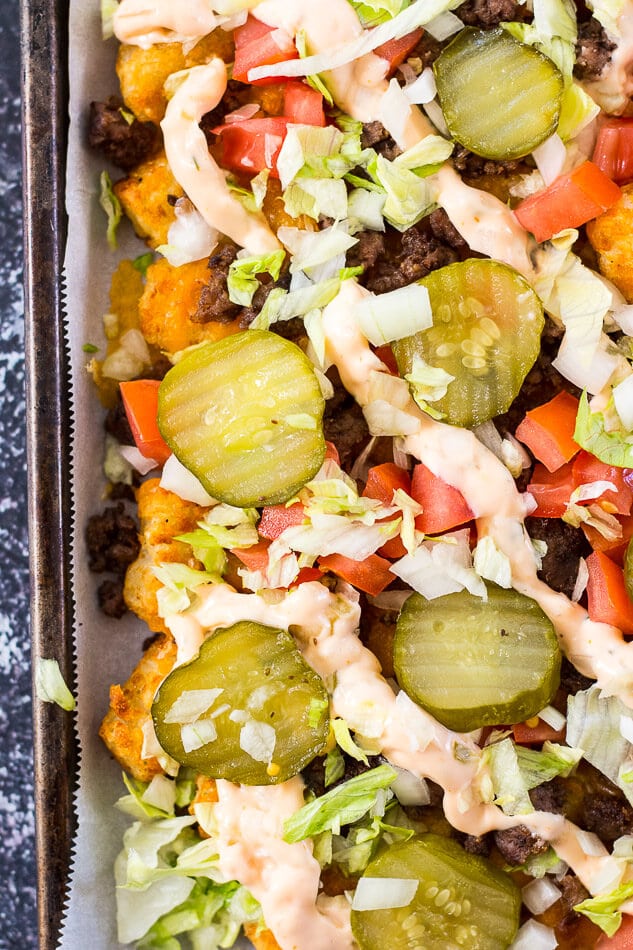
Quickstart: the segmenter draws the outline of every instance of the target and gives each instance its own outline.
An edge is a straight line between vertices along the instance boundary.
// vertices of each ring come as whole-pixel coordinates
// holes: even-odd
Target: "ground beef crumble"
[[[503,21],[523,21],[532,15],[527,8],[527,4],[520,3],[515,0],[466,0],[466,2],[460,5],[454,12],[466,25],[489,29],[496,27]]]
[[[90,106],[88,137],[89,145],[103,154],[108,161],[124,170],[129,171],[153,154],[159,146],[160,140],[159,130],[153,123],[141,122],[134,117],[130,123],[123,113],[122,103],[113,97],[104,102],[92,102]]]
[[[544,518],[528,517],[526,521],[526,527],[531,538],[544,541],[547,545],[547,552],[544,556],[538,576],[555,591],[561,592],[570,597],[574,589],[581,557],[587,557],[592,550],[581,529],[568,524],[557,518]]]
[[[494,832],[494,842],[502,857],[511,865],[516,866],[523,865],[530,857],[539,855],[548,850],[549,844],[539,836],[535,835],[523,824]]]
[[[241,308],[230,300],[227,285],[228,271],[237,254],[237,246],[232,243],[226,243],[215,253],[210,256],[208,262],[209,278],[208,282],[201,291],[196,312],[191,317],[192,322],[203,324],[211,322],[230,323],[236,318]]]
[[[532,170],[521,159],[509,161],[497,161],[479,156],[462,146],[457,145],[452,157],[454,168],[462,174],[465,179],[478,179],[482,177],[495,177],[508,176],[527,173]]]
[[[119,502],[114,506],[107,507],[101,514],[94,515],[89,519],[86,531],[86,541],[88,550],[90,570],[97,573],[108,572],[114,574],[114,578],[104,581],[98,589],[98,598],[101,609],[110,616],[121,617],[125,611],[122,590],[126,569],[138,556],[140,549],[137,526],[134,520],[126,511],[123,503]]]
[[[592,17],[587,22],[579,23],[576,47],[576,60],[573,71],[576,78],[584,81],[597,79],[611,59],[611,53],[616,48],[616,44],[609,40],[604,29],[596,18]]]

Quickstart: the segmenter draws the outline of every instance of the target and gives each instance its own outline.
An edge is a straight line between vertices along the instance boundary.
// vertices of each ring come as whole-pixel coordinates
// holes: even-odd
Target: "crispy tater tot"
[[[622,187],[622,195],[614,206],[587,225],[587,235],[591,244],[597,253],[600,272],[620,290],[629,303],[633,302],[633,183]]]
[[[151,706],[157,687],[172,668],[176,657],[176,646],[172,636],[168,634],[158,636],[152,641],[124,686],[117,684],[110,687],[110,707],[98,733],[110,751],[126,772],[139,781],[149,781],[163,770],[156,758],[142,758],[143,728],[150,717]]]
[[[152,631],[169,632],[158,614],[156,592],[162,586],[151,569],[163,562],[179,562],[195,566],[199,563],[192,557],[190,545],[173,540],[175,536],[194,530],[207,509],[190,502],[184,501],[174,494],[161,488],[158,479],[151,479],[141,484],[137,493],[141,548],[139,556],[128,568],[124,586],[124,599],[129,609],[146,622]]]
[[[259,929],[258,924],[248,923],[244,925],[244,930],[247,937],[252,943],[256,950],[281,950],[272,932],[266,929]]]
[[[120,180],[114,186],[114,190],[121,203],[125,213],[132,223],[138,236],[145,239],[150,247],[155,248],[168,242],[168,231],[175,218],[174,209],[168,198],[180,198],[183,194],[182,189],[175,179],[170,169],[164,151],[139,165],[126,177]]]

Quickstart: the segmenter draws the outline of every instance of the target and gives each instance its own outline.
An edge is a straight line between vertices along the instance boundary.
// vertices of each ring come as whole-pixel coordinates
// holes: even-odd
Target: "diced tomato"
[[[622,527],[622,537],[615,539],[607,539],[595,528],[585,524],[581,525],[583,531],[593,550],[601,551],[609,556],[610,559],[621,566],[623,562],[624,554],[627,546],[633,534],[633,516],[622,516],[617,519],[620,523]]]
[[[153,380],[136,380],[120,383],[120,390],[127,418],[138,450],[144,457],[155,460],[160,466],[170,457],[171,451],[165,442],[159,430],[157,421],[158,403],[158,391],[161,381]]]
[[[318,563],[324,569],[330,571],[360,590],[373,596],[379,595],[395,578],[389,569],[391,565],[387,560],[376,554],[372,554],[362,561],[357,561],[338,554],[332,554],[318,558]]]
[[[411,481],[408,472],[393,463],[384,463],[371,468],[368,473],[367,482],[362,494],[366,497],[375,499],[386,505],[391,505],[394,491],[400,488],[408,494],[411,494]],[[407,552],[400,537],[396,536],[386,542],[378,551],[382,556],[395,560],[404,556]],[[393,519],[384,519],[388,521]]]
[[[573,439],[578,408],[578,400],[565,391],[561,391],[550,401],[527,412],[516,431],[516,438],[525,444],[536,458],[543,463],[550,472],[554,472],[571,459],[578,452],[580,447]]]
[[[398,376],[399,373],[394,353],[390,345],[386,344],[375,348],[375,354],[385,365],[391,374]]]
[[[621,189],[594,164],[586,160],[582,165],[570,172],[559,176],[552,184],[524,200],[516,209],[514,213],[521,226],[531,232],[538,242],[544,242],[564,229],[577,227],[596,217],[617,202],[621,194]]]
[[[596,502],[601,504],[605,511],[625,515],[630,515],[633,502],[633,492],[631,485],[633,478],[633,470],[608,465],[586,451],[581,451],[573,462],[573,474],[577,486],[588,484],[599,481],[607,481],[615,485],[616,491],[608,490],[604,492],[596,499],[585,502],[587,504]]]
[[[231,553],[235,555],[250,571],[266,571],[268,564],[268,551],[269,545],[268,541],[261,541],[247,548],[236,548],[231,550]]]
[[[623,570],[602,552],[594,551],[586,560],[589,576],[587,587],[588,609],[589,615],[592,620],[614,625],[627,634],[633,633],[633,604],[626,591]]]
[[[619,184],[630,182],[633,178],[633,118],[610,118],[605,121],[598,134],[592,160],[609,178]]]
[[[326,441],[326,449],[325,460],[329,459],[335,462],[340,466],[340,457],[338,451],[335,445],[330,441]]]
[[[269,540],[275,540],[289,527],[300,525],[305,518],[304,507],[299,502],[287,507],[282,504],[265,506],[262,510],[262,515],[258,527],[260,536]]]
[[[385,505],[391,505],[394,491],[400,489],[411,495],[411,481],[408,472],[393,463],[383,463],[369,469],[366,486],[363,491],[362,496],[378,500]]]
[[[250,70],[260,66],[271,65],[298,58],[298,53],[292,37],[284,30],[271,27],[249,15],[245,24],[235,30],[235,59],[233,69],[233,79],[244,83],[249,82],[248,75]],[[277,76],[251,81],[251,85],[263,85],[277,82],[282,73]]]
[[[322,94],[305,83],[297,81],[286,84],[284,94],[284,115],[290,123],[318,126],[326,126]]]
[[[388,65],[387,76],[391,76],[413,50],[419,41],[423,34],[423,29],[419,28],[401,37],[386,42],[375,48],[374,53],[379,57],[387,61]]]
[[[533,471],[531,480],[527,487],[527,491],[534,496],[537,503],[537,508],[532,514],[536,517],[562,517],[570,501],[571,494],[576,486],[573,473],[573,467],[571,461],[562,466],[555,472],[549,472],[542,463],[537,463]]]
[[[559,730],[556,730],[539,718],[537,726],[530,726],[524,722],[512,725],[512,730],[515,742],[526,745],[537,744],[541,745],[544,741],[559,742],[563,741],[565,733],[565,727]]]
[[[411,488],[411,496],[423,507],[423,512],[416,517],[416,528],[426,534],[434,534],[443,532],[472,520],[474,516],[460,492],[435,475],[424,464],[420,463],[414,467]]]
[[[296,578],[292,582],[290,586],[293,587],[297,586],[301,584],[321,579],[324,572],[317,568],[305,567],[300,570]]]
[[[595,945],[597,950],[633,950],[633,916],[626,914],[622,914],[622,922],[618,930],[613,937],[609,937],[605,934],[602,934]]]
[[[288,118],[275,116],[249,119],[213,128],[213,132],[221,137],[222,147],[222,155],[221,164],[226,168],[254,175],[267,168],[273,177],[278,177],[276,162],[287,132]]]

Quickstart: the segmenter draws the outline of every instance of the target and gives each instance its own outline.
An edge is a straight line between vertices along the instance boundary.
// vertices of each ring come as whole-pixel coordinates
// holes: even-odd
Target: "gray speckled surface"
[[[0,947],[13,949],[37,947],[31,758],[31,715],[28,616],[29,603],[28,588],[25,455],[22,272],[19,94],[19,0],[4,0],[0,5],[0,214],[0,695],[0,837],[3,858],[0,864]]]

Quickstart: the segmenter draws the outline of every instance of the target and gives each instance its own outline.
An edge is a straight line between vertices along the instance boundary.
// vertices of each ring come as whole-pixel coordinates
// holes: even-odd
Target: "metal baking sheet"
[[[25,280],[25,339],[27,366],[27,429],[29,525],[31,556],[31,613],[33,657],[56,658],[68,683],[73,686],[72,651],[72,601],[69,583],[69,550],[71,518],[69,483],[69,444],[70,422],[67,398],[67,367],[62,328],[62,262],[66,231],[64,187],[67,128],[67,95],[68,0],[22,0],[21,17]],[[74,824],[72,802],[76,779],[77,756],[72,717],[53,704],[34,702],[34,760],[40,948],[50,950],[57,944],[71,859]]]

